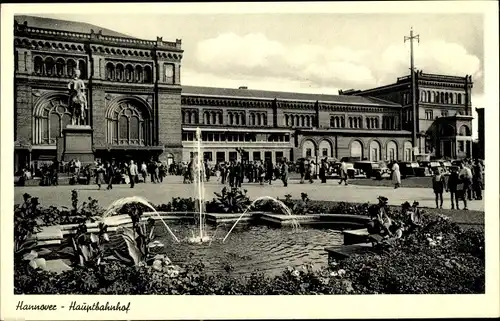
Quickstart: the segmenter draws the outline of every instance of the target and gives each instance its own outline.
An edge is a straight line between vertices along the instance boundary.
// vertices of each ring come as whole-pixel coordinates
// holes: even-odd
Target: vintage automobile
[[[398,163],[402,179],[403,178],[404,178],[412,176],[418,176],[418,169],[420,168],[418,163],[416,162],[400,162]]]
[[[354,163],[354,169],[358,170],[364,175],[368,178],[374,177],[377,179],[381,179],[385,176],[390,175],[390,171],[388,168],[386,163],[384,162],[361,161],[358,161]]]

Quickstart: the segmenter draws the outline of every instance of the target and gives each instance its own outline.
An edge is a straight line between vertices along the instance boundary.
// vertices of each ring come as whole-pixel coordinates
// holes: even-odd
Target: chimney
[[[241,86],[237,89],[242,89],[245,90],[249,88],[246,86]]]

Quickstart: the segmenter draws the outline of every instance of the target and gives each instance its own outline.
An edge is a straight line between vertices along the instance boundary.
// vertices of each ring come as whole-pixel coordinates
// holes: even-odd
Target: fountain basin
[[[328,228],[338,230],[362,229],[368,221],[368,217],[358,215],[340,214],[321,214],[299,215],[287,215],[259,212],[250,212],[243,215],[238,224],[242,223],[259,224],[269,225],[275,227],[283,227],[292,226],[294,220],[298,221],[301,226],[306,227]],[[31,237],[38,240],[38,246],[55,245],[60,244],[65,237],[76,233],[77,224],[46,226],[38,233]],[[142,221],[147,221],[150,217],[156,221],[162,219],[169,222],[193,222],[196,212],[158,212],[158,216],[155,212],[145,212],[141,218]],[[232,224],[237,221],[241,214],[215,213],[206,213],[206,222],[214,226]],[[132,222],[128,214],[121,214],[107,217],[102,221],[108,225],[108,231],[112,232],[117,230],[120,227],[132,227]],[[86,223],[89,234],[98,232],[98,221],[93,223]]]

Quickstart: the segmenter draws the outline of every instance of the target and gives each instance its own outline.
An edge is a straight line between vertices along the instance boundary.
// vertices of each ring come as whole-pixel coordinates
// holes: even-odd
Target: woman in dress
[[[104,183],[105,183],[104,178],[105,169],[102,163],[99,160],[96,165],[96,184],[97,184],[99,189],[101,189],[101,184]]]
[[[395,186],[395,189],[399,188],[401,184],[401,176],[398,163],[394,161],[391,169],[392,171],[392,180]]]

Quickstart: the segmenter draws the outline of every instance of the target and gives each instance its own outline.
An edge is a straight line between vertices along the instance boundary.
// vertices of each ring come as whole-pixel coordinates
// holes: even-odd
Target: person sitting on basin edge
[[[392,222],[391,218],[388,216],[387,212],[388,198],[381,196],[378,197],[379,203],[376,207],[373,207],[370,214],[372,219],[368,224],[368,230],[371,234],[375,234],[384,235],[384,237],[389,237],[393,235],[390,229]]]

